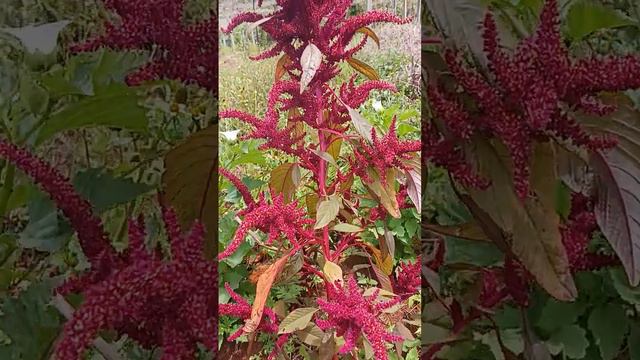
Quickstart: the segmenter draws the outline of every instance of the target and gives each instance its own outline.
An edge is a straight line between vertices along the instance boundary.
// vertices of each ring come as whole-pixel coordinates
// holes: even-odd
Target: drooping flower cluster
[[[573,272],[593,270],[608,266],[619,264],[619,260],[613,255],[609,255],[591,252],[589,246],[594,233],[598,228],[593,207],[593,199],[590,198],[580,193],[573,193],[571,203],[571,211],[567,221],[561,227],[562,240],[565,247],[571,268]]]
[[[298,208],[297,200],[286,205],[282,194],[272,194],[270,204],[262,192],[258,200],[254,201],[245,185],[236,177],[228,171],[223,169],[221,173],[231,180],[243,196],[247,206],[246,208],[238,212],[238,216],[243,218],[242,222],[237,229],[231,242],[217,257],[221,260],[233,254],[245,239],[251,229],[257,229],[268,235],[267,246],[282,235],[294,246],[299,246],[305,241],[314,238],[313,230],[308,229],[309,225],[313,224],[314,220],[306,217],[304,210]]]
[[[114,329],[121,335],[126,334],[147,348],[163,347],[163,359],[194,359],[198,342],[213,350],[216,346],[217,316],[216,312],[217,292],[215,285],[217,276],[215,262],[205,259],[203,250],[204,228],[196,223],[188,234],[182,234],[175,215],[170,211],[165,211],[164,220],[171,246],[171,260],[164,260],[159,251],[148,251],[145,247],[144,223],[142,219],[129,222],[129,248],[120,255],[112,248],[99,219],[92,212],[90,205],[77,194],[67,180],[60,173],[26,151],[6,142],[0,142],[0,155],[26,173],[48,193],[67,217],[78,234],[82,248],[91,262],[92,267],[89,273],[73,280],[63,286],[62,291],[82,291],[84,301],[71,320],[65,324],[63,337],[56,347],[56,358],[63,360],[82,359],[84,351],[101,330]]]
[[[379,289],[369,296],[363,295],[354,277],[350,276],[344,285],[330,285],[326,300],[318,298],[318,304],[321,310],[326,313],[326,319],[317,319],[316,324],[323,330],[335,328],[337,336],[344,336],[345,344],[340,348],[339,353],[344,354],[349,353],[356,346],[359,336],[364,335],[371,345],[376,359],[384,360],[388,359],[386,344],[401,341],[402,337],[393,334],[387,331],[385,324],[378,318],[382,310],[389,308],[401,302],[399,297],[390,300],[378,301]]]
[[[470,139],[474,135],[500,139],[508,149],[513,165],[513,174],[516,191],[521,198],[529,196],[529,168],[533,142],[538,139],[552,139],[571,142],[575,145],[585,147],[592,151],[605,150],[615,145],[613,139],[591,136],[581,127],[575,116],[576,111],[603,116],[615,109],[599,101],[597,97],[600,92],[626,90],[640,87],[640,57],[636,56],[576,59],[571,57],[560,35],[558,5],[556,0],[545,0],[538,27],[531,36],[521,41],[513,53],[509,53],[501,48],[498,37],[497,25],[489,12],[484,21],[484,50],[489,61],[490,79],[464,64],[458,54],[452,50],[447,50],[444,56],[449,68],[458,83],[473,100],[475,106],[469,106],[456,99],[441,86],[433,85],[429,91],[431,105],[445,128],[430,127],[428,131],[442,133],[442,139],[437,139],[437,135],[429,135],[431,140],[425,145],[453,150],[457,149],[450,142],[459,145]],[[434,151],[429,159],[444,166],[451,165],[453,175],[468,185],[477,185],[476,176],[461,164],[460,152]]]
[[[419,292],[421,288],[421,265],[420,257],[418,257],[415,262],[402,262],[397,269],[397,274],[393,285],[394,293],[404,299],[405,299]]]
[[[128,85],[138,85],[146,81],[160,79],[174,79],[189,84],[196,84],[212,93],[217,92],[218,56],[218,23],[217,16],[214,12],[204,21],[188,24],[183,17],[186,0],[104,0],[105,5],[118,19],[114,21],[107,21],[104,25],[106,30],[104,34],[74,47],[75,51],[92,51],[104,46],[116,50],[151,50],[151,58],[145,66],[128,75],[127,80]]]

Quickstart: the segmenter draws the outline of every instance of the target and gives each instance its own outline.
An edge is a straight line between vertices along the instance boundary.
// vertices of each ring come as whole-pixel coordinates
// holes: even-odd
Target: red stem
[[[319,191],[321,196],[326,196],[326,160],[320,158],[318,177]],[[331,262],[331,257],[329,245],[329,230],[327,226],[323,227],[323,250],[325,259]],[[320,144],[320,150],[325,153],[328,147],[327,140],[323,131],[318,131],[319,140]],[[324,121],[323,116],[323,111],[321,108],[318,114],[318,125],[322,125]],[[322,95],[321,87],[316,87],[315,94],[319,99]]]

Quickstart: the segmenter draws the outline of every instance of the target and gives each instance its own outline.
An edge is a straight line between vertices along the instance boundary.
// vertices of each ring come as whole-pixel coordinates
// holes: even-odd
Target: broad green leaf
[[[568,33],[572,39],[577,41],[582,39],[590,34],[599,30],[638,24],[624,14],[595,0],[578,0],[573,3],[568,11],[566,20]]]
[[[77,102],[72,104],[53,114],[44,124],[39,131],[37,143],[40,144],[54,135],[62,131],[87,127],[104,126],[127,129],[134,131],[146,131],[148,124],[145,109],[138,105],[138,97],[134,88],[130,88],[126,85],[114,84],[99,92],[94,96],[86,97]]]
[[[270,178],[269,186],[275,194],[282,194],[284,199],[285,203],[291,202],[294,196],[297,185],[295,179],[299,182],[300,176],[299,174],[300,170],[296,163],[284,163],[272,170]]]
[[[613,285],[622,299],[633,305],[640,305],[640,287],[631,287],[625,274],[623,270],[619,268],[613,268],[609,270],[609,272]]]
[[[37,83],[27,71],[23,71],[20,75],[20,81],[19,85],[20,93],[20,99],[28,111],[35,115],[43,113],[47,108],[49,101],[49,93]]]
[[[624,308],[617,304],[613,303],[608,303],[595,308],[590,315],[588,321],[589,328],[599,348],[603,360],[612,360],[617,356],[629,327],[629,323]]]
[[[127,203],[135,199],[139,196],[151,190],[151,186],[141,183],[137,183],[128,178],[117,177],[108,171],[100,168],[92,168],[78,172],[73,180],[73,184],[76,190],[93,205],[94,209],[98,212],[102,212],[109,209],[114,206]]]
[[[207,255],[212,256],[217,246],[218,220],[218,195],[216,178],[218,162],[218,129],[216,123],[189,136],[187,139],[167,153],[164,160],[165,164],[165,171],[162,176],[163,194],[163,199],[168,206],[172,206],[177,214],[183,229],[189,229],[195,220],[199,220],[207,229],[205,245]]]
[[[54,203],[47,196],[42,193],[37,193],[35,197],[31,201],[29,205],[29,222],[18,238],[19,244],[25,248],[33,248],[39,251],[50,252],[54,252],[61,249],[66,242],[71,236],[73,232],[71,227],[67,221],[59,217],[57,209]]]
[[[571,303],[567,302],[561,302],[554,299],[550,298],[544,306],[539,320],[536,324],[538,328],[542,329],[550,333],[558,330],[563,327],[571,325],[576,323],[579,317],[583,314],[586,309],[585,305],[579,302],[575,302]]]
[[[482,176],[491,181],[491,186],[486,190],[468,189],[471,196],[478,205],[490,216],[491,220],[512,238],[511,249],[540,285],[553,296],[561,300],[573,300],[577,295],[577,290],[570,271],[567,255],[561,239],[559,217],[555,211],[554,195],[557,178],[554,159],[555,151],[551,144],[536,144],[531,169],[531,187],[536,195],[523,201],[516,195],[513,183],[509,157],[503,145],[496,144],[477,138],[471,147],[467,147],[467,154]]]
[[[589,342],[586,335],[586,331],[577,325],[570,325],[561,328],[552,334],[547,342],[547,343],[551,349],[552,354],[556,355],[562,352],[566,358],[575,359],[583,359],[586,355],[586,350],[589,345]]]
[[[365,230],[360,227],[355,225],[354,225],[346,223],[339,223],[334,226],[333,229],[335,231],[351,233],[355,233],[360,232]]]
[[[282,321],[279,326],[278,334],[287,334],[296,331],[305,329],[310,323],[313,316],[319,309],[317,308],[306,307],[304,308],[298,308],[294,310],[285,317]]]
[[[330,196],[326,200],[322,200],[319,204],[316,215],[316,222],[313,229],[320,229],[326,226],[331,222],[336,219],[339,212],[340,208],[341,201],[339,196],[335,194]]]
[[[341,284],[343,283],[343,273],[341,267],[337,264],[330,261],[325,261],[325,263],[323,267],[323,272],[326,276],[329,282],[334,283],[337,281]]]
[[[56,310],[48,305],[51,295],[51,286],[45,283],[33,284],[25,291],[20,294],[18,298],[6,297],[1,307],[3,315],[0,316],[0,330],[10,337],[11,341],[10,345],[0,345],[0,352],[11,353],[11,357],[2,359],[13,360],[42,359],[46,358],[47,352],[61,331],[61,317]]]

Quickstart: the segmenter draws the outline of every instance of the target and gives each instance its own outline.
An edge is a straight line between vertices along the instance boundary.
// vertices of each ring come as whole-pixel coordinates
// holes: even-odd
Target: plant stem
[[[320,158],[318,178],[319,191],[321,196],[326,196],[326,167],[327,163],[325,159]],[[323,248],[324,256],[327,261],[331,261],[331,257],[329,245],[329,230],[327,225],[323,229]],[[328,147],[327,140],[323,131],[318,131],[318,135],[320,144],[320,151],[325,152]],[[323,110],[321,109],[318,114],[318,121],[317,119],[319,125],[324,122],[323,115]],[[315,91],[315,95],[319,98],[322,97],[322,91],[319,86]]]

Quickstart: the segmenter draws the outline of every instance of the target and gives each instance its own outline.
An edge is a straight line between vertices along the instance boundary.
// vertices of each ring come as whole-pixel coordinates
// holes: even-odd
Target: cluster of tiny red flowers
[[[404,262],[399,265],[397,269],[397,273],[393,283],[394,293],[404,299],[405,299],[419,292],[421,288],[421,261],[419,256],[414,263]]]
[[[245,185],[234,175],[223,168],[220,173],[226,176],[233,183],[243,196],[247,207],[237,213],[243,219],[235,233],[233,238],[224,251],[217,256],[219,260],[225,259],[234,253],[245,239],[251,229],[259,230],[268,235],[267,246],[283,234],[294,247],[299,247],[307,240],[315,238],[312,230],[308,229],[315,221],[306,217],[304,210],[298,207],[297,200],[286,205],[282,194],[271,194],[271,204],[262,192],[258,200],[254,201]]]
[[[464,64],[458,53],[450,49],[445,52],[445,60],[452,75],[474,102],[473,106],[462,102],[445,90],[442,84],[431,86],[428,93],[433,110],[442,122],[443,128],[429,125],[425,152],[430,155],[426,159],[451,168],[452,175],[467,185],[482,185],[482,181],[465,165],[460,146],[476,135],[500,139],[508,149],[513,165],[513,174],[516,191],[521,198],[529,196],[529,169],[533,142],[540,140],[570,141],[575,145],[594,151],[605,150],[615,146],[614,139],[591,136],[580,126],[575,114],[579,112],[603,116],[616,108],[603,104],[597,97],[600,92],[632,89],[640,87],[640,57],[636,56],[576,59],[571,57],[560,34],[557,0],[546,0],[535,32],[520,42],[513,53],[509,53],[500,46],[497,27],[492,15],[488,13],[483,23],[484,50],[489,61],[490,77],[486,77],[476,70]]]
[[[373,167],[382,175],[386,174],[387,169],[396,168],[406,170],[411,169],[401,161],[411,159],[414,154],[420,150],[422,145],[420,141],[400,141],[397,136],[396,131],[396,118],[394,117],[390,125],[390,128],[387,134],[379,138],[374,128],[371,132],[372,140],[371,146],[363,139],[360,140],[360,148],[354,150],[354,160],[351,165],[353,172],[365,180],[369,180],[366,171],[367,168]]]
[[[121,335],[126,334],[146,348],[162,347],[164,359],[187,359],[195,357],[198,342],[214,351],[216,346],[217,316],[216,312],[217,290],[215,286],[217,275],[215,262],[204,259],[204,228],[196,223],[188,234],[183,235],[174,214],[170,211],[164,211],[164,219],[168,237],[171,243],[171,260],[164,260],[160,251],[148,251],[145,246],[144,222],[140,219],[129,223],[129,248],[123,253],[118,253],[112,248],[100,221],[92,212],[91,206],[76,193],[66,178],[41,160],[12,144],[0,141],[0,156],[6,159],[27,174],[49,194],[69,220],[76,231],[84,252],[91,262],[91,269],[88,273],[72,279],[59,289],[60,294],[78,290],[85,297],[83,302],[70,321],[65,324],[63,337],[56,346],[56,358],[63,360],[82,359],[84,351],[101,330],[114,329]]]
[[[365,336],[373,348],[375,359],[388,360],[386,344],[401,341],[402,337],[388,332],[385,325],[379,318],[382,310],[387,309],[399,303],[401,298],[397,297],[390,300],[379,301],[380,289],[376,289],[370,296],[363,295],[354,277],[352,276],[347,279],[346,284],[342,285],[333,284],[328,287],[328,300],[320,299],[316,300],[320,308],[326,315],[326,319],[317,319],[316,323],[321,330],[336,329],[336,335],[344,337],[345,343],[339,350],[339,354],[346,354],[354,349],[360,336]]]
[[[146,50],[151,52],[150,59],[146,65],[127,76],[127,84],[138,85],[148,80],[167,79],[178,80],[188,84],[195,84],[213,93],[217,91],[217,83],[218,63],[217,59],[218,43],[218,22],[216,14],[212,13],[206,20],[190,24],[186,22],[183,15],[186,0],[104,0],[105,7],[117,16],[117,20],[104,23],[105,33],[87,42],[72,47],[76,51],[92,51],[102,47],[118,50]]]

